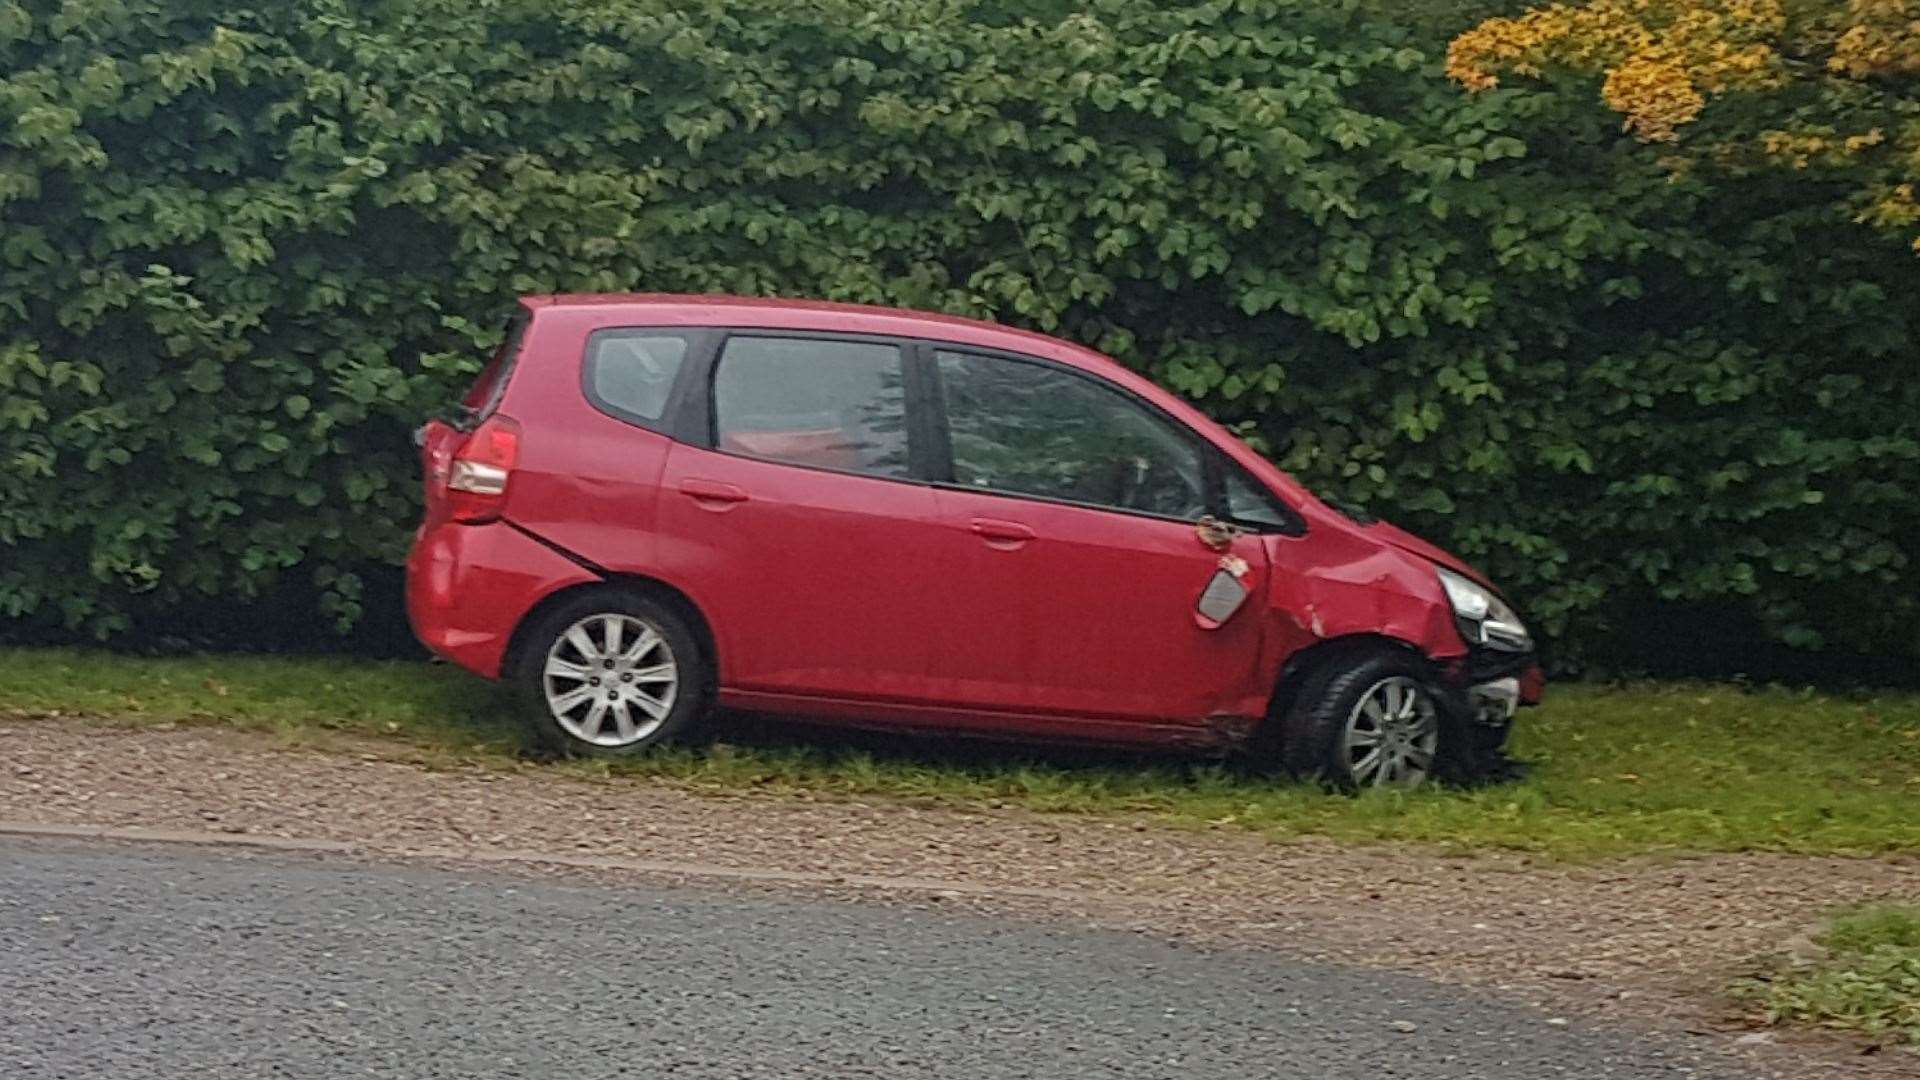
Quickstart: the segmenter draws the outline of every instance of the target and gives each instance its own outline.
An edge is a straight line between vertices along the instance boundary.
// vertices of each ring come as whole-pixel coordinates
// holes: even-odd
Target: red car
[[[963,318],[842,304],[672,296],[544,296],[522,299],[503,345],[453,418],[421,429],[427,507],[408,562],[408,611],[418,637],[441,657],[524,690],[535,731],[561,751],[631,754],[691,729],[714,707],[993,736],[1250,750],[1340,786],[1408,786],[1475,766],[1503,744],[1516,705],[1537,701],[1543,684],[1528,632],[1491,583],[1457,558],[1388,524],[1359,521],[1330,507],[1188,404],[1101,355],[1060,340]]]

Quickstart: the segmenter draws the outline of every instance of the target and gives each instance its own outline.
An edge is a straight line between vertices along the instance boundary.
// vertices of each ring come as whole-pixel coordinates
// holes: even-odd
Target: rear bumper
[[[409,620],[416,637],[433,653],[487,678],[499,678],[513,633],[528,611],[543,598],[567,586],[600,580],[597,576],[507,522],[467,525],[445,522],[419,531],[407,560],[406,603]]]

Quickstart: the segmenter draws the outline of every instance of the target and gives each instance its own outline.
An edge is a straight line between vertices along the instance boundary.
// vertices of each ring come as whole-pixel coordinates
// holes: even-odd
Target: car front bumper
[[[1533,653],[1516,653],[1483,648],[1474,650],[1445,670],[1444,690],[1456,714],[1482,727],[1503,728],[1510,724],[1519,708],[1538,704],[1544,696],[1544,673]]]

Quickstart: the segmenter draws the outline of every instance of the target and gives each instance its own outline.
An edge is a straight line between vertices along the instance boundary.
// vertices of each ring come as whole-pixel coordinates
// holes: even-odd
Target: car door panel
[[[674,578],[685,582],[715,628],[724,685],[745,689],[854,696],[924,697],[930,643],[916,599],[925,572],[925,549],[936,528],[931,490],[921,485],[863,476],[806,469],[677,444],[669,456],[659,514]]]
[[[905,351],[895,343],[767,333],[730,335],[722,346],[711,377],[714,448],[674,443],[661,480],[659,545],[664,574],[684,587],[706,615],[716,634],[721,685],[726,690],[913,701],[927,699],[931,649],[923,587],[928,549],[939,531],[931,488],[909,475]]]
[[[1242,708],[1259,659],[1263,619],[1246,609],[1213,626],[1196,617],[1195,605],[1228,555],[1249,590],[1263,590],[1268,556],[1255,536],[1202,537],[1195,529],[1210,503],[1205,453],[1192,434],[1109,383],[1033,359],[938,349],[934,354],[941,443],[948,468],[934,496],[944,525],[942,564],[950,567],[934,665],[936,688],[946,701],[986,709],[1043,712],[1143,723],[1202,724],[1226,703]]]
[[[944,700],[986,709],[1065,714],[1148,723],[1200,724],[1217,712],[1241,707],[1259,655],[1263,621],[1254,601],[1216,628],[1202,628],[1194,608],[1225,554],[1202,545],[1190,523],[943,488],[935,493],[945,531],[943,562],[962,585],[942,611],[935,688]],[[1265,587],[1266,555],[1257,537],[1238,537],[1230,552],[1248,562],[1247,586],[1257,594]],[[982,519],[1017,524],[1032,537],[1011,545],[974,527]]]

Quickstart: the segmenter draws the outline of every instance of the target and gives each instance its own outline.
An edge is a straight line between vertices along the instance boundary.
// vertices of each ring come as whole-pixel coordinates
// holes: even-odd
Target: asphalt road
[[[1474,1078],[1478,1080],[1724,1076],[1670,1043],[1548,1022],[1547,1015],[1410,977],[1293,963],[1264,953],[1169,944],[1145,935],[1026,923],[901,906],[314,857],[0,838],[0,1076],[23,1080],[53,1077],[600,1077],[1171,1078]]]

